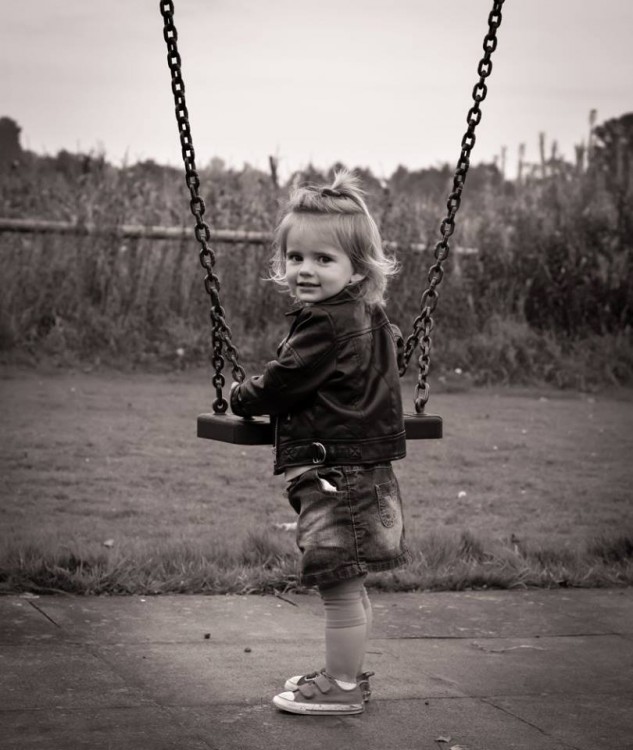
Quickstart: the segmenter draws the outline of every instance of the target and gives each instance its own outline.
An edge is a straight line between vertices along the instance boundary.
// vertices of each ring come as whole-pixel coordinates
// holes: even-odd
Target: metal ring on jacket
[[[326,449],[322,443],[318,442],[314,442],[311,447],[317,450],[316,455],[312,459],[312,463],[317,464],[324,463],[326,459],[327,455]]]

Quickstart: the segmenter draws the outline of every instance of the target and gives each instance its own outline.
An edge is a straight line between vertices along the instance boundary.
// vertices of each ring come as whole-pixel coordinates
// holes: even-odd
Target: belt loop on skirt
[[[316,452],[312,459],[313,464],[317,464],[324,463],[327,456],[327,452],[325,448],[322,443],[318,442],[314,442],[311,446]]]

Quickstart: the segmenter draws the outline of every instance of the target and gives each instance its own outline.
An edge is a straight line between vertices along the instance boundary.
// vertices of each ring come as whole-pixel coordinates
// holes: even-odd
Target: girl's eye
[[[289,253],[287,256],[287,260],[291,262],[299,262],[301,261],[301,257],[299,254],[295,253]]]
[[[328,264],[328,263],[332,262],[333,259],[329,256],[325,256],[325,255],[320,257],[320,262],[324,264]]]

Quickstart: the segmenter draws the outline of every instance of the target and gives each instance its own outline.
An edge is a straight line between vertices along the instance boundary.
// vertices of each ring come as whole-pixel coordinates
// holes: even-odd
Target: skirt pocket
[[[379,514],[382,524],[387,528],[392,528],[396,523],[400,515],[399,489],[395,479],[374,486],[378,502]]]

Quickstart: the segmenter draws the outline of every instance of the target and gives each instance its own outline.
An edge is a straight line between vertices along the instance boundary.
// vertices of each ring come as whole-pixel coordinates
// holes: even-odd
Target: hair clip
[[[339,191],[329,187],[325,187],[321,189],[321,196],[326,197],[324,196],[333,197],[341,197],[344,195]]]

